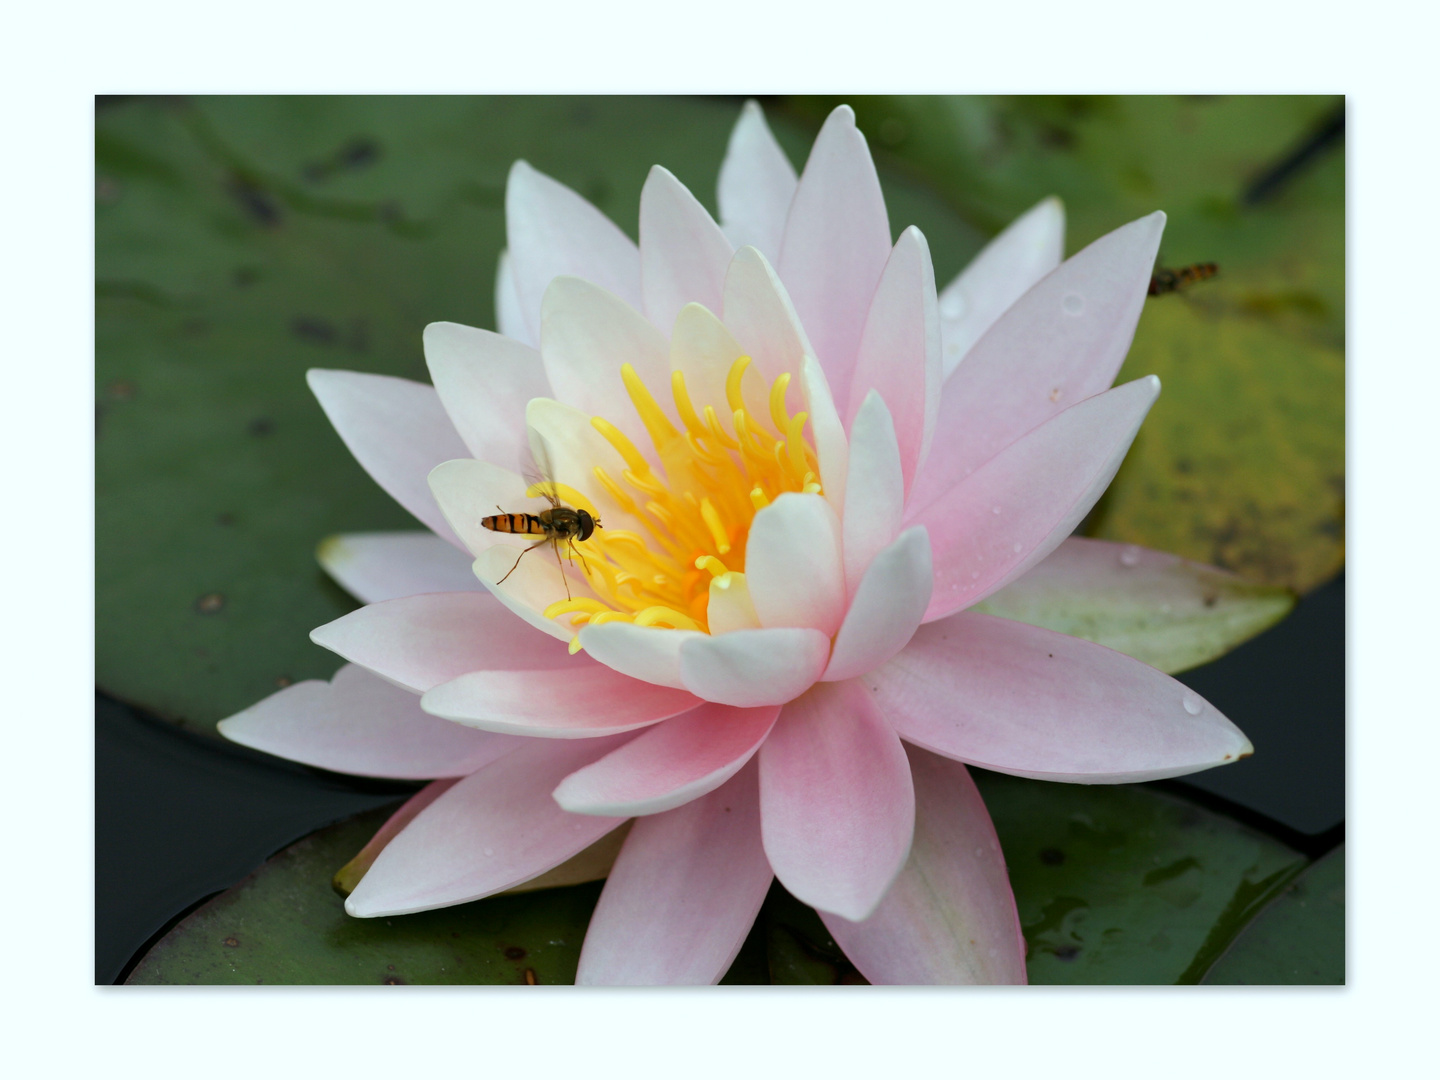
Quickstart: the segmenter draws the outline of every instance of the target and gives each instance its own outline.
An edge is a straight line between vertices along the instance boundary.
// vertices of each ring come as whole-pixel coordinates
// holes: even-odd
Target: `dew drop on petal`
[[[483,848],[484,856],[489,857],[493,857],[494,853],[494,849],[489,847]]]
[[[1085,301],[1079,294],[1068,294],[1062,300],[1062,310],[1067,314],[1073,316],[1077,316],[1083,313],[1085,306]]]
[[[1196,694],[1187,692],[1182,698],[1182,704],[1186,712],[1194,717],[1198,715],[1204,710],[1204,701]]]
[[[967,306],[964,296],[957,292],[951,292],[942,297],[939,304],[940,315],[948,319],[960,319],[965,313]]]
[[[1127,545],[1120,554],[1119,559],[1120,563],[1126,567],[1134,567],[1139,563],[1141,556],[1141,552],[1140,548],[1134,545]]]
[[[992,506],[992,514],[997,515],[1001,514],[1001,508],[998,506]]]
[[[978,579],[979,575],[979,571],[972,571],[972,579]]]
[[[1020,553],[1023,549],[1023,544],[1020,542],[1015,542],[1012,546],[1012,550],[1016,553]]]

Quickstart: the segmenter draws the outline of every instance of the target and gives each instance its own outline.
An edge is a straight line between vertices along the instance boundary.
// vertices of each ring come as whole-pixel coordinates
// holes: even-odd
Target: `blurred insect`
[[[579,559],[588,578],[590,573],[588,565],[574,543],[586,541],[602,523],[586,509],[576,509],[565,505],[557,494],[557,487],[547,466],[544,480],[532,473],[525,477],[531,481],[530,493],[544,497],[551,507],[538,513],[507,512],[497,505],[498,514],[481,518],[481,525],[491,531],[520,535],[540,536],[539,540],[522,550],[510,570],[497,584],[501,583],[513,573],[524,555],[538,547],[549,544],[554,551],[566,587],[567,599],[570,598],[569,583],[560,554],[561,543],[565,544],[574,557]]]
[[[1210,278],[1218,274],[1218,266],[1214,263],[1200,263],[1177,269],[1157,268],[1151,278],[1148,290],[1148,296],[1159,296]]]

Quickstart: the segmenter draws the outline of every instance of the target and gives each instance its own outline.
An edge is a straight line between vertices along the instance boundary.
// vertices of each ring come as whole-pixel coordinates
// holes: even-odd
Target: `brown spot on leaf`
[[[536,974],[533,968],[526,968],[524,972],[524,981],[526,985],[538,985],[538,980]]]
[[[223,941],[223,944],[228,947],[238,947],[240,943],[238,939],[234,935],[226,937]]]
[[[201,596],[195,603],[196,611],[202,614],[212,614],[220,611],[225,606],[225,598],[221,593],[213,592]]]
[[[511,946],[504,949],[504,954],[507,959],[514,960],[524,959],[528,955],[527,950],[519,946]]]

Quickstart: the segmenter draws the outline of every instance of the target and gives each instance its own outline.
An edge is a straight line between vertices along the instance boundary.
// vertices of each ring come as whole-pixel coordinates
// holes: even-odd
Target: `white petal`
[[[852,424],[843,519],[843,549],[847,597],[853,597],[871,561],[878,552],[893,541],[898,531],[904,507],[904,485],[898,441],[890,412],[878,392],[871,390]]]
[[[507,251],[502,251],[498,261],[494,300],[497,330],[503,335],[523,344],[538,348],[538,337],[533,334],[524,317],[513,269]]]
[[[706,700],[745,708],[785,703],[805,692],[822,674],[830,651],[830,640],[817,630],[791,628],[767,628],[755,630],[742,630],[716,637],[698,634],[682,643],[679,651],[681,673],[688,690]]]
[[[820,470],[824,497],[838,516],[844,512],[846,486],[848,471],[848,446],[845,431],[834,403],[827,380],[819,363],[810,355],[803,359],[801,370],[801,382],[809,418],[809,423]]]
[[[734,248],[693,194],[670,172],[657,164],[651,170],[641,195],[640,226],[641,279],[645,313],[653,325],[663,332],[669,332],[680,309],[690,301],[720,311],[724,278]]]
[[[731,134],[725,159],[719,173],[717,193],[723,229],[735,246],[753,245],[773,260],[778,256],[785,223],[797,184],[797,173],[767,125],[761,107],[753,101],[747,101]]]
[[[430,531],[390,532],[337,534],[326,538],[317,546],[317,558],[324,570],[345,590],[365,604],[418,594],[484,590],[471,569],[472,558]]]
[[[922,526],[908,529],[871,562],[835,639],[830,662],[822,681],[837,681],[862,675],[897,654],[908,643],[920,625],[930,600],[933,584],[931,552],[928,536]]]
[[[643,681],[673,688],[685,688],[680,672],[679,651],[683,642],[700,634],[690,631],[638,626],[628,623],[614,622],[597,625],[584,624],[579,631],[582,647],[597,661],[617,671]]]
[[[804,627],[818,630],[828,637],[837,631],[845,611],[845,579],[841,548],[840,523],[827,501],[816,495],[785,493],[754,516],[746,546],[746,576],[752,602],[763,627]]]

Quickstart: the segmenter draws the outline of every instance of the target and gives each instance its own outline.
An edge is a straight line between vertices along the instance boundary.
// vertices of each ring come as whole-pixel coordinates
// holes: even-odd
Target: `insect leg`
[[[513,565],[510,571],[496,583],[498,585],[508,578],[518,566],[519,562],[526,553],[547,542],[547,538],[542,538],[541,540],[523,549]]]
[[[588,563],[583,555],[575,545],[573,538],[568,539],[569,548],[579,560],[588,579],[592,575],[588,567]]]
[[[566,588],[567,596],[567,600],[571,599],[568,583],[568,578],[565,573],[562,559],[559,550],[559,543],[551,537],[550,541],[554,550],[559,568]]]

